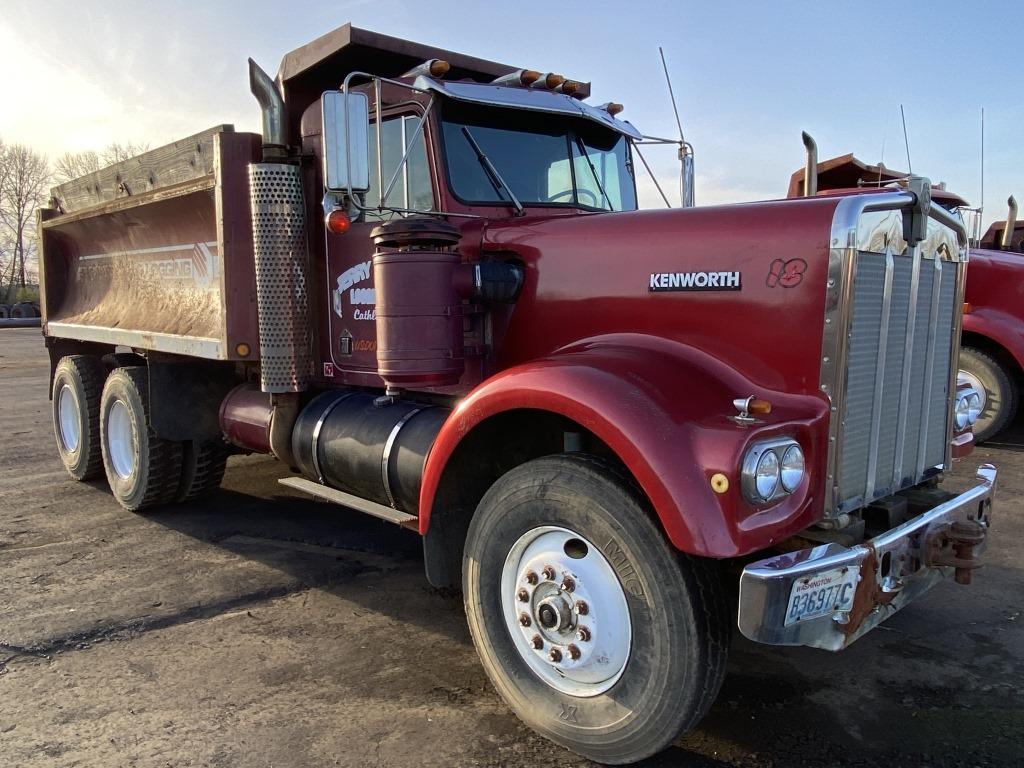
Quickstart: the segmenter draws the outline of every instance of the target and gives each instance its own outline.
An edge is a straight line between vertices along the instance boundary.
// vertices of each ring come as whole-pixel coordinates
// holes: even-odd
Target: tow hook
[[[974,558],[974,548],[985,540],[986,534],[985,525],[974,519],[943,524],[928,531],[923,548],[923,561],[926,566],[946,566],[955,568],[954,578],[957,584],[966,585],[971,584],[971,571],[983,566]]]

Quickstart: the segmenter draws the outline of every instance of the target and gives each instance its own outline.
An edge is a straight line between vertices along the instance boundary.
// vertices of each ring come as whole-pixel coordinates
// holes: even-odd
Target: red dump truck
[[[949,574],[967,584],[985,543],[997,471],[984,464],[970,489],[954,495],[939,488],[940,473],[971,446],[965,394],[956,385],[967,238],[961,221],[931,202],[927,179],[906,189],[718,207],[637,211],[635,178],[647,139],[613,104],[589,105],[589,84],[548,72],[519,69],[344,26],[285,56],[275,80],[250,61],[251,87],[262,108],[262,136],[221,126],[58,187],[40,220],[45,340],[51,356],[54,424],[60,456],[74,479],[106,478],[117,501],[133,511],[194,497],[217,486],[230,450],[273,454],[294,471],[282,484],[420,532],[427,576],[434,585],[461,585],[473,641],[496,689],[527,725],[581,754],[610,764],[636,761],[665,747],[704,716],[722,682],[731,625],[756,642],[841,650]],[[687,187],[690,148],[679,139]]]
[[[978,442],[995,437],[1012,422],[1017,411],[1024,374],[1024,257],[1024,223],[1017,222],[1017,201],[1011,196],[1008,200],[1007,220],[994,222],[971,250],[966,282],[959,378],[978,392],[977,417],[972,430]],[[909,174],[879,165],[872,165],[847,154],[817,163],[813,177],[818,194],[905,185]],[[961,209],[970,210],[967,200],[937,185],[932,190],[933,201],[959,217]],[[788,193],[789,198],[804,196],[805,167],[792,173]],[[812,138],[806,137],[809,151],[816,153]]]

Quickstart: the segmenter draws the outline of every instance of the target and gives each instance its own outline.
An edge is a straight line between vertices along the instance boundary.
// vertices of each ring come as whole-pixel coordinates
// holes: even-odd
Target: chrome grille
[[[919,481],[929,470],[944,464],[949,416],[950,370],[956,321],[957,263],[933,257],[919,260],[915,287],[915,254],[910,249],[903,255],[858,252],[854,274],[847,360],[847,379],[842,417],[841,460],[838,471],[839,512],[852,509]]]
[[[906,191],[845,197],[834,212],[826,293],[820,389],[831,401],[825,514],[833,517],[915,484],[942,468],[950,459],[952,397],[959,344],[961,306],[966,266],[966,233],[961,221],[942,209],[926,207],[927,234],[915,247],[903,238],[920,210],[917,196]]]

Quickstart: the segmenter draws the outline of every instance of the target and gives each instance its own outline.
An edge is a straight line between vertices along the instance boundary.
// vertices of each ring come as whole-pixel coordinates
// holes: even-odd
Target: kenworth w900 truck
[[[937,487],[941,473],[971,445],[956,379],[967,242],[961,222],[931,203],[927,179],[905,189],[717,207],[638,211],[635,181],[649,137],[620,117],[620,104],[588,105],[589,84],[556,74],[510,67],[345,26],[285,56],[275,80],[250,62],[251,87],[262,108],[262,136],[216,128],[55,188],[40,221],[45,336],[53,366],[53,416],[59,454],[76,480],[105,476],[116,499],[131,511],[188,500],[217,486],[230,450],[273,454],[294,471],[284,484],[420,532],[428,578],[434,585],[461,585],[473,640],[495,688],[526,723],[553,740],[595,760],[623,764],[653,754],[700,720],[721,686],[732,624],[753,641],[839,650],[950,574],[967,584],[985,544],[996,472],[982,465],[974,486],[956,496]],[[678,140],[685,187],[692,188],[691,148]],[[738,616],[727,587],[738,584]]]

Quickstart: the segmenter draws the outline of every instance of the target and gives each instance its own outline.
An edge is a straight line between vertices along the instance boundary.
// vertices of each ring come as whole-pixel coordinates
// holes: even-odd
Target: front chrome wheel
[[[596,547],[579,534],[563,527],[545,526],[528,531],[516,541],[506,559],[502,573],[501,594],[502,613],[516,649],[527,664],[544,682],[562,693],[582,697],[596,696],[612,687],[625,670],[629,656],[632,634],[629,610],[623,588],[611,565]]]

